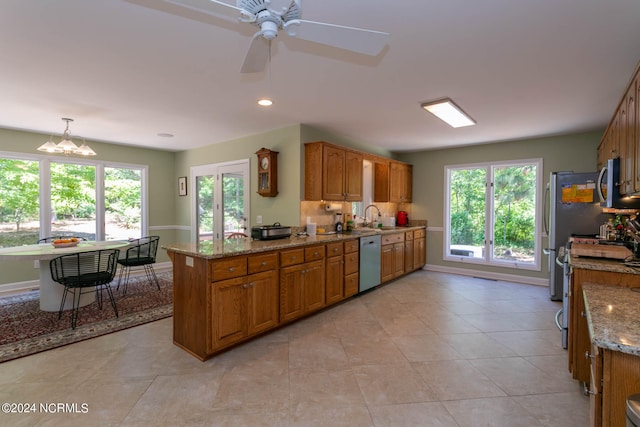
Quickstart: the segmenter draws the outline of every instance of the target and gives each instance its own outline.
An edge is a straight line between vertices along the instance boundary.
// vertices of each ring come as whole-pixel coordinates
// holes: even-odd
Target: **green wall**
[[[338,136],[307,125],[293,125],[288,127],[187,151],[172,152],[87,141],[98,154],[96,158],[100,160],[145,165],[149,166],[150,233],[160,235],[162,242],[185,242],[190,240],[190,197],[177,197],[177,177],[190,175],[190,167],[250,158],[251,184],[251,225],[255,225],[256,215],[262,215],[264,224],[279,222],[289,225],[300,225],[300,203],[304,190],[304,142],[325,141],[400,160],[413,164],[413,195],[412,218],[426,219],[429,226],[427,240],[427,263],[431,266],[480,270],[501,274],[522,275],[539,279],[548,278],[546,258],[542,257],[542,271],[513,270],[449,262],[443,262],[444,165],[543,157],[545,183],[550,172],[559,170],[594,171],[596,166],[596,151],[602,132],[597,132],[469,146],[447,149],[395,154],[346,137]],[[255,152],[263,147],[278,151],[278,196],[271,199],[257,195],[257,169]],[[36,149],[50,136],[37,133],[0,129],[0,151],[28,153],[37,153]],[[0,261],[0,284],[36,280],[39,272],[30,263],[10,263]],[[159,251],[159,262],[168,261],[165,251]]]
[[[176,153],[175,176],[190,176],[190,167],[250,158],[250,216],[249,227],[256,225],[256,215],[262,215],[264,225],[279,222],[284,225],[298,225],[300,216],[301,173],[300,154],[300,126],[296,125],[256,135],[250,136],[191,150]],[[278,190],[279,194],[275,197],[264,197],[257,194],[257,157],[254,153],[264,147],[278,152]],[[190,241],[190,213],[191,193],[188,197],[181,197],[176,201],[177,223],[182,226],[177,235],[178,241],[185,242]]]
[[[587,172],[596,170],[597,147],[602,135],[602,131],[570,135],[504,142],[438,150],[398,154],[398,159],[413,164],[413,197],[412,214],[415,219],[428,219],[427,248],[427,264],[442,267],[488,271],[501,274],[511,274],[544,279],[548,278],[547,258],[544,254],[541,258],[542,272],[499,268],[444,261],[444,241],[445,166],[452,165],[507,160],[542,158],[544,170],[543,183],[547,184],[550,171],[563,171]],[[541,240],[544,248],[547,244],[546,238]]]
[[[174,162],[175,156],[173,152],[140,148],[121,145],[103,143],[87,140],[88,145],[92,147],[97,154],[93,159],[105,161],[142,165],[148,165],[149,195],[149,234],[160,235],[160,243],[175,241],[175,212],[173,208],[167,210],[167,200],[177,198],[177,186],[174,172]],[[6,129],[0,129],[0,151],[43,155],[36,149],[48,139],[50,135]],[[35,269],[32,262],[0,261],[0,284],[37,280],[39,270]],[[158,262],[164,262],[169,260],[164,250],[158,250]],[[60,159],[61,155],[50,155],[51,160]]]

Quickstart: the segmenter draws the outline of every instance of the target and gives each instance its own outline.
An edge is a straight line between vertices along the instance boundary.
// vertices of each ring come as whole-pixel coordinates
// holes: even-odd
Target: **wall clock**
[[[265,197],[274,197],[278,194],[277,185],[277,158],[278,152],[264,148],[262,148],[255,153],[258,158],[258,194]]]

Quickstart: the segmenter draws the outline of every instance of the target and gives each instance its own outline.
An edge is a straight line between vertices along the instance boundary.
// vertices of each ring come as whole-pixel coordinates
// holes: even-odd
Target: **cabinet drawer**
[[[381,244],[384,245],[392,244],[402,242],[404,241],[404,233],[399,233],[397,234],[383,235],[381,239],[382,240]]]
[[[405,234],[405,241],[409,240],[413,240],[414,238],[414,232],[413,230],[411,231],[406,231]]]
[[[414,230],[414,239],[422,238],[425,237],[426,233],[426,230],[424,229],[420,229],[418,230]]]
[[[359,270],[359,252],[349,253],[344,256],[345,268],[345,275],[349,275],[353,273],[357,273]]]
[[[330,257],[339,256],[343,254],[343,246],[342,242],[337,242],[339,243],[330,243],[326,245],[327,255],[328,259]]]
[[[305,262],[308,262],[321,259],[324,259],[325,255],[325,247],[323,246],[311,246],[313,247],[308,247],[304,249],[304,254]]]
[[[352,239],[354,240],[349,240],[345,242],[344,243],[344,253],[348,253],[355,252],[359,250],[359,239]]]
[[[271,253],[267,254],[255,255],[248,257],[248,270],[249,274],[270,270],[274,270],[278,268],[278,260],[277,253]]]
[[[299,264],[304,262],[304,249],[300,248],[300,249],[285,250],[280,252],[280,266],[283,267]]]
[[[247,274],[247,257],[234,257],[228,259],[214,260],[212,263],[212,277],[213,281],[223,280],[243,276]]]
[[[354,295],[358,293],[359,287],[359,274],[355,273],[349,275],[345,277],[345,297],[349,297]]]

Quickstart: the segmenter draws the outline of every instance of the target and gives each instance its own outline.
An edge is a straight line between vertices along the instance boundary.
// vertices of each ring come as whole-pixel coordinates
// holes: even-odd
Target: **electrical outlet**
[[[34,267],[35,269],[39,269],[40,267],[40,261],[38,260],[34,260]]]
[[[256,218],[256,223],[258,224],[262,224],[263,218],[262,220],[262,215],[257,215]]]
[[[185,257],[186,262],[186,266],[191,267],[195,266],[194,265],[194,259],[192,257],[186,256],[188,257]]]

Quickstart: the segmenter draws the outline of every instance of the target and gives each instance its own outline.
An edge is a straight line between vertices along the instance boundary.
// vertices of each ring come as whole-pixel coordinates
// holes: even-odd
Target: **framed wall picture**
[[[178,185],[179,193],[178,191],[179,196],[187,196],[187,177],[179,177],[178,180]]]

